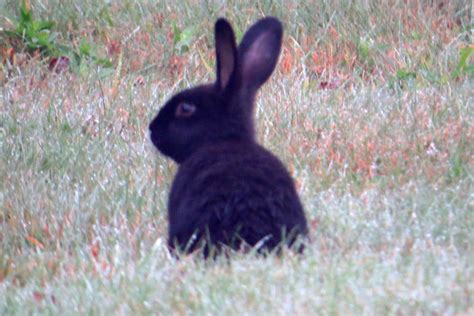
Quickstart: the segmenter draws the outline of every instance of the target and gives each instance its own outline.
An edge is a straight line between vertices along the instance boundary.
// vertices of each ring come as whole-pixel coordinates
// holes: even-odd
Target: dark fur
[[[281,162],[272,154],[256,143],[253,122],[253,111],[255,94],[259,88],[269,77],[275,68],[281,48],[282,28],[278,19],[268,17],[260,20],[247,31],[239,47],[236,47],[233,30],[226,20],[220,19],[216,22],[215,29],[217,69],[217,78],[215,83],[186,90],[172,97],[163,107],[150,125],[151,140],[161,153],[170,157],[180,165],[171,189],[168,206],[169,232],[169,246],[173,251],[177,246],[181,251],[190,252],[203,245],[206,257],[212,245],[218,253],[223,245],[238,250],[243,244],[257,247],[263,251],[272,250],[281,245],[283,241],[290,245],[300,236],[305,237],[308,232],[305,216],[291,177]],[[183,109],[190,109],[185,104],[196,110],[191,115],[183,116]]]

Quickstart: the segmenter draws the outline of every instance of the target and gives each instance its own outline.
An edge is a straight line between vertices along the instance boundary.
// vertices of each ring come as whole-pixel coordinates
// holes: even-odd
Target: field
[[[36,35],[7,32],[24,22],[18,1],[1,0],[0,11],[0,315],[48,314],[269,315],[423,315],[474,315],[474,59],[472,1],[278,1],[258,0],[251,6],[239,1],[145,1],[67,0],[25,1],[34,21],[53,21]],[[148,138],[148,124],[161,106],[173,93],[191,85],[214,80],[213,22],[222,15],[233,23],[239,40],[250,24],[264,15],[278,16],[285,26],[284,48],[276,72],[258,95],[256,113],[259,141],[285,161],[294,178],[310,224],[311,240],[303,257],[289,252],[281,257],[235,253],[230,259],[204,262],[197,254],[175,259],[166,250],[167,221],[166,202],[176,165],[158,154]]]

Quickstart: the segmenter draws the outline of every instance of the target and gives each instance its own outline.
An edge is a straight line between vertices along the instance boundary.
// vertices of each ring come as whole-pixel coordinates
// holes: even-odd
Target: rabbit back
[[[179,246],[181,251],[192,252],[198,247],[203,247],[206,252],[213,247],[218,250],[224,245],[237,250],[243,243],[252,247],[258,244],[260,250],[273,250],[284,242],[291,246],[298,236],[306,236],[308,231],[305,216],[291,177],[281,162],[271,153],[256,143],[229,141],[202,147],[180,166],[171,189],[168,208],[169,224],[169,245],[172,250]]]

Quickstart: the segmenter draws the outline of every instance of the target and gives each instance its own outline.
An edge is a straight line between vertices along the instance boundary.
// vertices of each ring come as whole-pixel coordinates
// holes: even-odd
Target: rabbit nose
[[[151,123],[149,125],[149,131],[153,133],[156,133],[158,129],[158,121],[156,117],[155,119],[153,119]]]
[[[161,138],[157,135],[156,131],[150,130],[150,132],[149,137],[152,143],[157,147],[159,147],[161,144]]]
[[[152,140],[156,138],[157,137],[156,133],[157,134],[156,124],[153,123],[156,121],[152,121],[149,125],[149,135]]]

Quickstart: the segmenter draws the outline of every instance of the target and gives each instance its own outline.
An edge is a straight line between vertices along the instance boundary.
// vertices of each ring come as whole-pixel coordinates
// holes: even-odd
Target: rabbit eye
[[[196,109],[196,107],[195,105],[190,103],[183,102],[179,104],[178,105],[175,113],[176,117],[181,117],[185,118],[189,117],[193,115]]]

